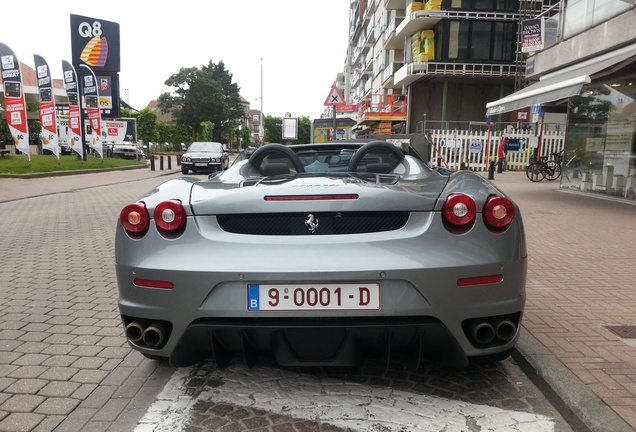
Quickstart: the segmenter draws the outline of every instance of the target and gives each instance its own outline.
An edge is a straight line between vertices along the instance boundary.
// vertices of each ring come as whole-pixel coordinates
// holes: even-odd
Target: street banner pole
[[[21,73],[20,64],[15,54],[11,48],[0,42],[0,67],[4,88],[4,99],[7,124],[17,150],[27,155],[30,164],[29,133],[27,119],[27,110]]]
[[[34,59],[38,84],[40,108],[39,112],[41,127],[42,127],[40,135],[43,150],[48,150],[56,156],[59,163],[60,155],[60,149],[57,130],[57,119],[51,73],[48,64],[42,56],[34,54]]]

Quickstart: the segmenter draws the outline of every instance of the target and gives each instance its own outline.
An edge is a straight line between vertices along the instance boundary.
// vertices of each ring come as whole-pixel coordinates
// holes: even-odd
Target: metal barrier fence
[[[429,130],[427,133],[431,146],[429,154],[431,166],[440,166],[454,170],[467,169],[478,171],[487,171],[489,160],[497,161],[498,147],[503,139],[508,138],[521,146],[517,149],[514,144],[507,154],[507,164],[508,170],[524,170],[537,151],[540,138],[530,131],[488,133],[488,131],[465,131]],[[564,147],[565,132],[550,131],[542,134],[541,156],[548,156],[552,153],[562,151]]]

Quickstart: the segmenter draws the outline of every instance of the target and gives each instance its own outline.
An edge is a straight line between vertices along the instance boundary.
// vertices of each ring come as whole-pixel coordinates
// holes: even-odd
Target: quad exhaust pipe
[[[168,328],[166,322],[162,321],[153,321],[145,330],[143,334],[143,341],[147,346],[155,348],[160,346],[164,343]]]
[[[495,336],[495,330],[493,326],[487,321],[480,321],[474,325],[471,332],[473,337],[475,341],[482,345],[488,345],[494,340]]]
[[[492,323],[488,320],[478,320],[473,323],[470,328],[470,334],[474,341],[480,345],[488,345],[496,341],[502,343],[506,343],[513,339],[517,331],[517,327],[510,319],[505,318],[494,320]]]
[[[496,338],[502,341],[507,342],[513,339],[516,333],[517,329],[516,325],[512,321],[505,319],[506,320],[501,320],[496,323],[494,327],[495,331]]]
[[[140,343],[143,339],[143,334],[145,329],[149,322],[147,320],[137,319],[129,323],[125,328],[125,334],[128,340],[136,344]]]
[[[160,347],[165,343],[170,330],[169,323],[165,321],[153,321],[142,319],[135,319],[125,327],[125,335],[129,341],[137,345],[144,345],[151,348],[156,348]]]

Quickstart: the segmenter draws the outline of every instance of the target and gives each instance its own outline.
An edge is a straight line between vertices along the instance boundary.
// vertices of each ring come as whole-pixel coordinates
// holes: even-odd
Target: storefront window
[[[627,199],[636,200],[636,73],[628,74],[607,81],[585,85],[580,95],[570,98],[568,105],[568,120],[563,167],[562,187],[582,191],[609,195]]]

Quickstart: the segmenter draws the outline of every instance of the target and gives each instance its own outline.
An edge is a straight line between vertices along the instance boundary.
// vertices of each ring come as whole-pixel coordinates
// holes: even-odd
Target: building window
[[[519,8],[519,0],[445,0],[442,7],[445,10],[461,10],[468,11],[472,10],[479,11],[510,11],[517,12]]]
[[[516,24],[507,22],[479,21],[446,21],[438,25],[436,32],[439,40],[439,61],[457,60],[462,61],[486,61],[509,62],[514,61],[515,53]]]
[[[258,114],[254,114],[252,120],[252,121],[257,122],[259,121],[259,116]]]

